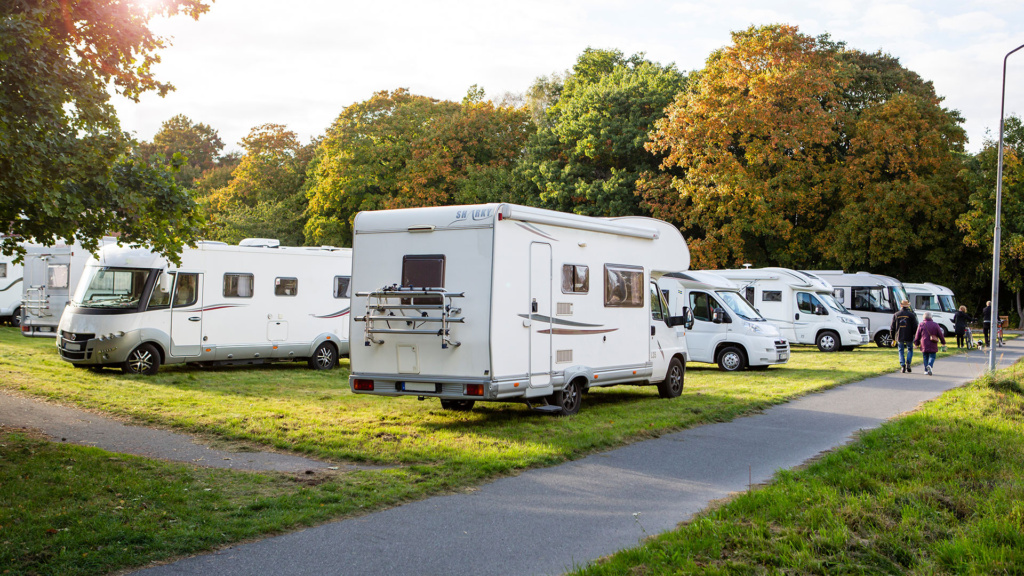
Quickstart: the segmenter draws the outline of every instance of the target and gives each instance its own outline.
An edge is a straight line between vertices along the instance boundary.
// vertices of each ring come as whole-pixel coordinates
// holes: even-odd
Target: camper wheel
[[[579,379],[574,379],[565,384],[562,390],[555,392],[550,398],[550,403],[560,408],[558,415],[567,416],[576,414],[579,410],[581,403],[581,395]]]
[[[441,407],[446,410],[461,411],[470,411],[476,402],[472,400],[460,400],[440,399]]]
[[[152,344],[144,343],[134,349],[129,355],[122,365],[122,372],[126,374],[149,375],[153,375],[157,373],[160,363],[160,354]]]
[[[15,308],[10,319],[10,324],[14,327],[20,327],[22,318],[21,315],[21,306]]]
[[[888,348],[894,345],[893,339],[891,334],[888,330],[884,330],[875,335],[875,342],[878,347]]]
[[[718,364],[720,368],[725,371],[738,371],[742,370],[746,367],[747,361],[744,352],[740,348],[733,346],[724,347],[719,353],[718,358]]]
[[[827,330],[819,333],[816,339],[816,344],[819,350],[823,352],[836,352],[839,348],[839,339],[837,333]]]
[[[685,366],[678,357],[674,357],[670,362],[666,374],[666,379],[658,384],[659,397],[663,398],[672,398],[680,396],[684,386],[685,370]]]
[[[323,342],[316,348],[312,357],[308,361],[308,366],[313,369],[318,370],[326,370],[333,369],[337,362],[337,356],[335,347],[330,342]]]

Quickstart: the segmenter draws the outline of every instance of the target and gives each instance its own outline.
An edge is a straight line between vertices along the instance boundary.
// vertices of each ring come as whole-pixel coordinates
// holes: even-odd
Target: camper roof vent
[[[280,248],[280,241],[276,239],[262,238],[247,238],[239,242],[239,246],[253,247]]]

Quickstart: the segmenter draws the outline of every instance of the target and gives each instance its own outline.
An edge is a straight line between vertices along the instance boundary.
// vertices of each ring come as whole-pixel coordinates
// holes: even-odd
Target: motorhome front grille
[[[775,347],[777,351],[778,352],[782,352],[788,349],[788,346],[786,342],[781,340],[779,341],[775,341]]]
[[[569,350],[556,350],[556,363],[567,363],[572,362],[573,358],[573,352],[570,348]]]
[[[80,342],[85,342],[95,337],[95,334],[79,333],[73,333],[65,331],[61,331],[61,336],[64,341]]]
[[[83,360],[87,358],[86,352],[73,352],[65,350],[63,348],[59,349],[61,357],[67,360]]]

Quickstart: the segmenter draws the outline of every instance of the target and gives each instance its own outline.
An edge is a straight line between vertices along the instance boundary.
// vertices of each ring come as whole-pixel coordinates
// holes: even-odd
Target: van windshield
[[[75,305],[86,308],[121,309],[138,309],[149,275],[156,271],[149,269],[121,268],[98,266],[87,266],[79,283],[73,299]]]
[[[728,291],[717,291],[716,293],[729,308],[735,313],[742,318],[749,321],[765,321],[765,320],[739,293]]]
[[[956,303],[954,297],[951,295],[939,295],[938,297],[941,304],[942,310],[944,312],[955,313],[957,309]]]
[[[826,306],[834,311],[844,314],[851,314],[851,312],[847,309],[830,294],[828,293],[816,293],[816,295]]]

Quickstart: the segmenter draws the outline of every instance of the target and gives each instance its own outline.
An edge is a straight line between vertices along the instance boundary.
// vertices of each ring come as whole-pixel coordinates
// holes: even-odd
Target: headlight
[[[745,328],[751,332],[762,335],[774,337],[780,335],[777,329],[774,325],[767,323],[761,323],[745,322]]]
[[[844,323],[851,324],[859,324],[859,322],[853,318],[846,316],[839,316],[840,321]]]

